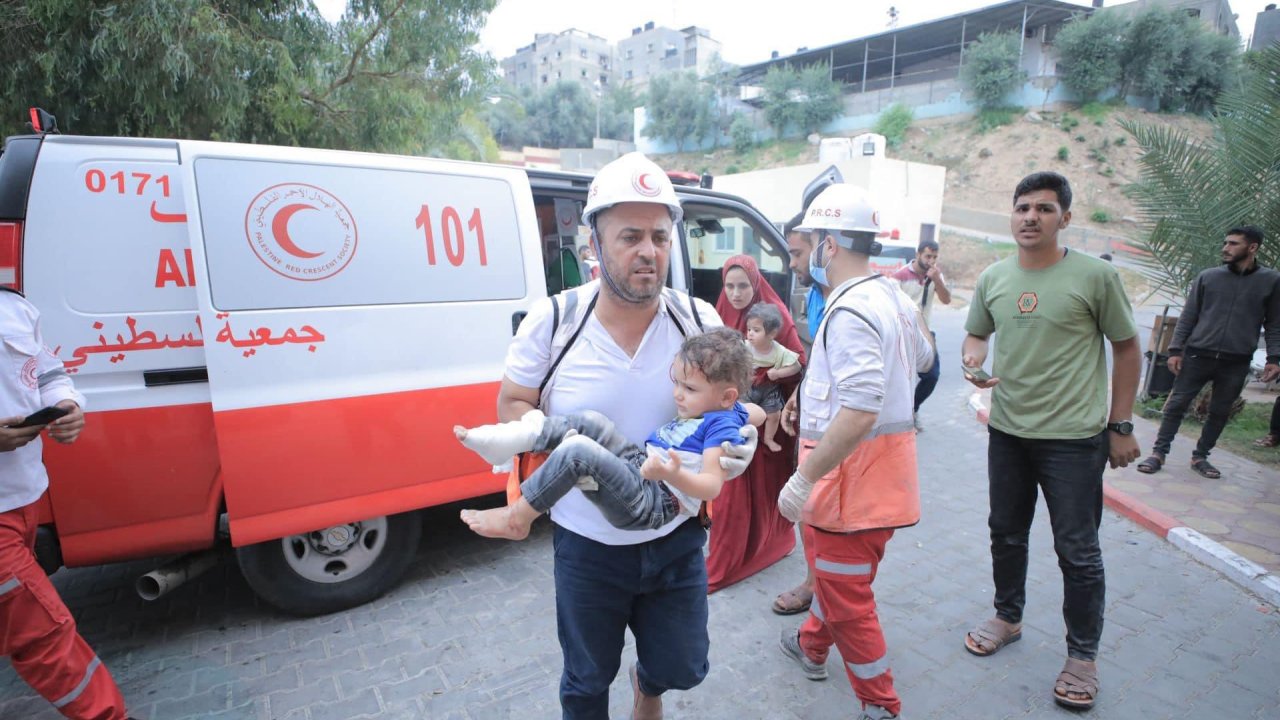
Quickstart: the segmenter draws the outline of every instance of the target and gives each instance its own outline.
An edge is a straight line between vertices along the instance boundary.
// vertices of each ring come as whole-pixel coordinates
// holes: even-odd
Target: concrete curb
[[[1229,579],[1274,606],[1280,607],[1280,576],[1271,574],[1264,568],[1166,514],[1149,506],[1132,496],[1104,482],[1104,502],[1110,508],[1144,528],[1165,539],[1200,562],[1217,570]],[[989,419],[989,412],[981,392],[975,392],[970,396],[968,404],[978,422],[985,425]]]

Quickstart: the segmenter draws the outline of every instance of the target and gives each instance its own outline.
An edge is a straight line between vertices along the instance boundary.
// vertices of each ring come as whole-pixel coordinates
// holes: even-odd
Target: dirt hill
[[[976,118],[945,118],[915,122],[909,130],[901,147],[888,151],[890,157],[947,166],[946,204],[1004,212],[1010,207],[1012,191],[1019,179],[1034,170],[1050,169],[1063,173],[1071,180],[1075,194],[1073,222],[1122,235],[1132,225],[1124,220],[1135,216],[1133,205],[1121,190],[1139,177],[1138,148],[1119,122],[1124,120],[1172,126],[1202,140],[1211,136],[1211,126],[1204,118],[1150,113],[1135,108],[1093,105],[1064,111],[1031,112],[1013,116],[1012,123],[982,132]],[[726,147],[709,153],[672,155],[658,161],[662,166],[725,174],[818,161],[817,147],[799,139],[761,146],[741,155]]]

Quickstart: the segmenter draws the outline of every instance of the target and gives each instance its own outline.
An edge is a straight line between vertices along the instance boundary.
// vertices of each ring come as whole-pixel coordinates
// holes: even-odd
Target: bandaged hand
[[[745,442],[741,444],[734,444],[727,441],[723,442],[721,446],[723,454],[720,460],[721,467],[726,471],[728,480],[741,476],[750,464],[758,445],[758,432],[756,427],[752,425],[745,425],[739,431]]]
[[[803,508],[815,484],[807,479],[797,470],[793,474],[779,494],[778,501],[778,508],[781,515],[792,522],[801,522]]]

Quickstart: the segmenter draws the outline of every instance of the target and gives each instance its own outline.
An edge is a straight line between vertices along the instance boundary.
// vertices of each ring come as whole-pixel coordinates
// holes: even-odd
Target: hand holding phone
[[[980,367],[970,367],[962,364],[962,369],[965,375],[981,382],[985,382],[991,379],[991,376],[984,370]]]
[[[12,428],[25,428],[46,425],[70,413],[70,411],[64,408],[55,406],[49,406],[39,410],[23,419],[22,422],[8,426]]]

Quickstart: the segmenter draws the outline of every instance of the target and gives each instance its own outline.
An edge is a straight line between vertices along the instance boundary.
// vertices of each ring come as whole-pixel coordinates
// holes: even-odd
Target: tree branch
[[[360,74],[378,76],[378,74],[363,72],[357,72],[356,67],[360,60],[364,57],[373,41],[382,34],[390,20],[394,19],[404,8],[407,0],[400,0],[392,11],[386,14],[379,13],[377,24],[366,38],[359,45],[352,54],[344,74],[330,85],[319,99],[326,99],[339,88],[348,84]]]

